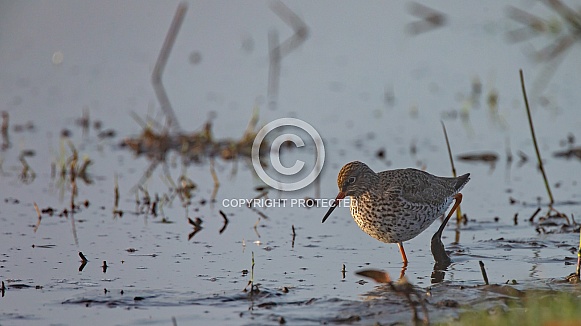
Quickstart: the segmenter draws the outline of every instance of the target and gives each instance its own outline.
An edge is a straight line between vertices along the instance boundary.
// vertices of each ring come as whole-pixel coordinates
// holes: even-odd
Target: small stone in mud
[[[457,301],[449,299],[446,299],[441,301],[436,304],[438,307],[442,307],[455,308],[459,307],[459,303]]]
[[[376,156],[380,159],[386,158],[385,157],[385,151],[382,147],[382,149],[380,149],[376,152]]]
[[[339,323],[349,323],[356,322],[361,320],[361,317],[357,315],[351,315],[345,318],[338,318],[334,320],[334,322]]]
[[[273,302],[266,302],[264,303],[258,304],[258,307],[261,308],[269,309],[273,307],[277,306],[277,303]]]
[[[107,129],[107,130],[102,131],[98,133],[97,137],[100,139],[110,138],[114,138],[116,135],[116,131],[111,129]]]
[[[19,204],[20,202],[19,200],[11,197],[7,198],[5,198],[4,202],[7,203],[15,204]]]
[[[200,63],[202,59],[201,53],[197,51],[193,51],[189,56],[189,60],[190,64],[195,65]]]

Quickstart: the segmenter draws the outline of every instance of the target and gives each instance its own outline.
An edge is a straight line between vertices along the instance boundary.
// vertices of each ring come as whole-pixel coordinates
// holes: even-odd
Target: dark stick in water
[[[479,261],[479,263],[483,278],[486,285],[489,285],[489,281],[487,275],[484,265],[485,264],[481,261]]]

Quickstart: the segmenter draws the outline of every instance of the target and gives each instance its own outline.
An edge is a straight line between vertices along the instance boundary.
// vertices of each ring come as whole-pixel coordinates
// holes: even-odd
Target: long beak
[[[333,203],[330,208],[325,215],[322,220],[322,222],[323,224],[337,206],[339,201],[340,200],[344,198],[345,198],[346,194],[345,192],[339,192],[339,193]]]

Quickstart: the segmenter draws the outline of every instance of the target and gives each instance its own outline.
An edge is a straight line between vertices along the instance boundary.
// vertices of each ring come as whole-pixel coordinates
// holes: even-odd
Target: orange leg
[[[405,277],[405,273],[407,269],[407,265],[403,265],[401,269],[400,274],[399,280],[403,279]]]
[[[403,244],[402,242],[399,242],[398,245],[401,255],[404,266],[407,266],[408,262],[408,260],[404,249]]]

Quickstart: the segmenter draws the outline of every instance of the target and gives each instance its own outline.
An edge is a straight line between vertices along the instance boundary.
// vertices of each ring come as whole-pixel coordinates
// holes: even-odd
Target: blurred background
[[[507,253],[489,241],[500,237],[538,240],[534,226],[513,223],[516,214],[527,219],[540,205],[545,211],[548,198],[537,164],[522,95],[518,69],[523,70],[540,149],[558,209],[569,215],[579,215],[579,115],[581,61],[579,3],[517,0],[476,2],[440,1],[436,3],[368,1],[287,1],[190,1],[161,79],[177,120],[164,130],[165,116],[150,79],[178,3],[174,1],[75,1],[0,1],[0,110],[4,112],[1,188],[0,224],[4,232],[0,244],[6,253],[0,277],[52,289],[51,299],[26,292],[5,299],[4,310],[30,301],[33,308],[2,317],[12,322],[23,316],[25,321],[56,322],[63,318],[43,304],[64,302],[83,303],[82,299],[100,300],[103,287],[168,290],[145,306],[160,313],[159,323],[178,313],[226,324],[233,312],[246,311],[246,303],[230,305],[225,315],[204,315],[203,308],[215,312],[219,309],[199,294],[238,291],[246,284],[252,250],[262,259],[262,283],[273,288],[286,281],[303,289],[293,299],[341,297],[355,300],[374,285],[361,286],[352,272],[367,263],[399,273],[397,246],[381,244],[359,231],[346,208],[336,210],[330,224],[320,225],[325,208],[259,210],[265,217],[247,208],[225,209],[222,199],[256,197],[264,184],[254,173],[247,155],[234,159],[203,154],[197,159],[179,157],[179,147],[144,156],[120,145],[143,136],[147,128],[174,136],[202,134],[209,121],[214,140],[240,140],[253,116],[258,119],[254,130],[280,117],[295,117],[310,123],[325,142],[326,160],[318,184],[293,193],[270,191],[270,198],[332,198],[337,194],[336,177],[341,165],[353,160],[364,161],[376,171],[413,166],[437,175],[452,175],[441,122],[445,123],[458,174],[472,173],[461,208],[471,222],[463,231],[460,250],[475,252],[457,258],[451,280],[471,283],[481,278],[479,269],[469,257],[488,259],[497,280],[564,276],[567,270],[561,259],[570,252],[550,240],[537,250],[538,256],[548,257],[543,266],[524,252]],[[433,261],[426,245],[438,222],[408,246],[412,262],[408,275],[414,283],[427,287]],[[66,167],[75,151],[80,158],[91,159],[89,182],[79,180],[75,190],[68,183]],[[46,217],[48,207],[62,214],[73,191],[73,199],[92,203],[76,212],[77,224],[64,217]],[[314,143],[281,153],[282,161],[292,164],[299,156],[312,168]],[[107,259],[114,268],[105,274],[96,266],[92,272],[77,272],[79,250],[96,263]],[[150,216],[138,207],[146,193],[161,198],[159,216]],[[144,314],[127,315],[116,311],[96,317],[131,324],[148,319]],[[177,296],[202,308],[185,314],[173,298]],[[194,229],[188,218],[205,222],[191,242],[187,235]],[[190,201],[179,193],[186,181],[194,183]],[[339,286],[341,265],[347,263],[351,275]],[[519,267],[513,276],[501,268],[509,260]],[[224,233],[217,233],[224,223],[218,211],[223,210],[230,222]],[[53,250],[30,250],[31,243],[50,245]],[[181,279],[192,283],[193,293],[182,291]],[[569,233],[562,241],[574,247],[577,236]],[[129,247],[148,255],[127,258]],[[221,186],[216,190],[210,166],[214,167]],[[300,239],[290,247],[292,225]],[[44,220],[37,219],[33,204],[40,206]],[[459,235],[450,229],[445,245]],[[67,308],[71,316],[84,314],[79,309]],[[148,224],[162,219],[170,224]],[[317,321],[322,311],[311,311]],[[33,270],[23,261],[35,261]],[[117,185],[121,200],[114,200]],[[167,304],[178,310],[159,308]]]

